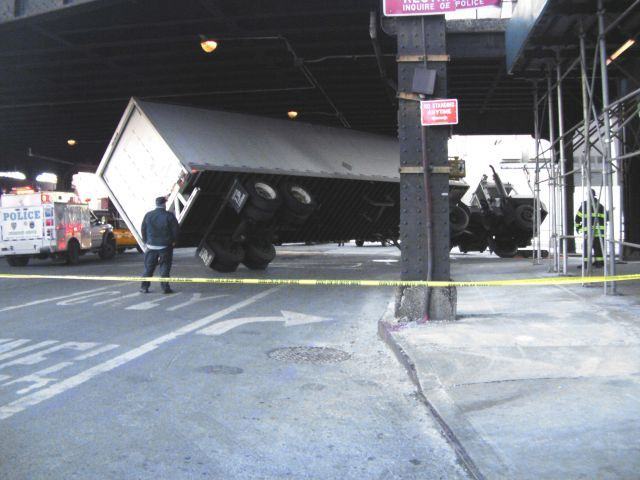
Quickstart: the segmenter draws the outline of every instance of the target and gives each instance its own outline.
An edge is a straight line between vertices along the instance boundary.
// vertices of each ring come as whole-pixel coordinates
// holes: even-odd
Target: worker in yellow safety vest
[[[605,230],[605,223],[607,220],[607,215],[603,206],[597,199],[595,191],[591,189],[590,193],[591,199],[591,229],[593,233],[593,239],[592,246],[593,254],[592,258],[594,267],[602,267],[604,264],[604,259],[602,251],[602,242],[604,242]],[[586,234],[589,226],[588,219],[588,206],[586,200],[580,207],[575,217],[575,227],[578,234],[585,234],[583,237],[583,250],[585,253],[585,263],[587,258],[588,246],[588,238]]]

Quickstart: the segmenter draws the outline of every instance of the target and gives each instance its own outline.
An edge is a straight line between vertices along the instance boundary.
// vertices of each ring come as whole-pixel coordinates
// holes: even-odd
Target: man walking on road
[[[172,263],[173,253],[173,248],[177,239],[179,230],[179,225],[175,215],[171,212],[166,211],[166,197],[159,197],[155,200],[156,208],[146,214],[143,220],[141,231],[143,241],[145,245],[145,250],[144,263],[145,269],[143,277],[152,277],[156,267],[159,263],[160,269],[160,276],[163,278],[169,278]],[[168,282],[161,282],[161,286],[165,294],[175,293],[170,287]],[[141,293],[149,293],[150,282],[143,280],[140,290]]]

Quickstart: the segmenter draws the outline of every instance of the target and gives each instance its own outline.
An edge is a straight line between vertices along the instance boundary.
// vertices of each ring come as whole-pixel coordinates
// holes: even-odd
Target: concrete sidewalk
[[[640,304],[636,282],[623,287],[627,295],[605,298],[598,287],[472,288],[459,290],[459,321],[409,325],[395,324],[390,310],[380,324],[380,334],[394,350],[449,438],[477,478],[542,479],[614,478],[638,479],[640,469]],[[529,262],[516,260],[501,265],[520,276],[547,275],[546,270],[531,267]],[[467,265],[456,278],[488,278]]]

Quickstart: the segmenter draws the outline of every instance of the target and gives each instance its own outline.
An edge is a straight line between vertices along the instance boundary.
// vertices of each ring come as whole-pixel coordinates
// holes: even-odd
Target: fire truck
[[[88,204],[81,202],[75,194],[66,192],[41,192],[27,191],[2,195],[0,199],[0,257],[5,257],[10,266],[26,266],[31,258],[62,258],[69,264],[77,264],[81,255],[88,253],[97,253],[102,260],[112,259],[116,252],[116,244],[112,226],[99,220],[91,211]]]

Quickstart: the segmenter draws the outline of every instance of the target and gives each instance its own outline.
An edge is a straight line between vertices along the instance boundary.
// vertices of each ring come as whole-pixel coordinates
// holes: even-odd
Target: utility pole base
[[[441,287],[431,288],[419,286],[420,287],[400,287],[396,290],[395,307],[395,317],[401,322],[412,322],[410,321],[423,322],[426,320],[433,321],[452,321],[456,319],[457,309],[457,291],[455,287]],[[427,302],[430,296],[429,305],[429,310],[427,313]]]

